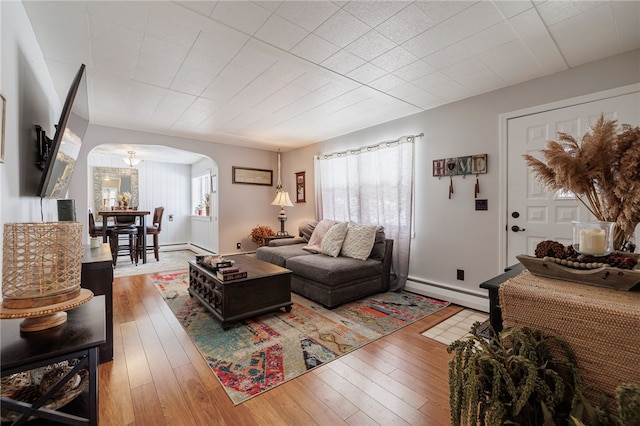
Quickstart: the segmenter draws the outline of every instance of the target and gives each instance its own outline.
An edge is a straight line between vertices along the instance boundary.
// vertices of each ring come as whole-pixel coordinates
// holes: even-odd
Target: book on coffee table
[[[217,279],[221,281],[227,281],[245,278],[247,277],[247,272],[239,269],[240,268],[224,268],[219,270],[216,274]],[[226,269],[235,269],[235,271],[223,271]]]

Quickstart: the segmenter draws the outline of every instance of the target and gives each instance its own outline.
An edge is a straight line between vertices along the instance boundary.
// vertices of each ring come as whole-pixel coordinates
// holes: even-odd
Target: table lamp
[[[288,192],[284,191],[282,186],[281,179],[281,155],[282,154],[278,153],[278,182],[276,188],[276,196],[271,205],[277,205],[281,207],[278,217],[278,219],[281,225],[281,229],[276,235],[280,237],[285,236],[289,236],[285,229],[284,223],[287,219],[286,213],[284,209],[285,206],[292,207],[294,206],[290,199]]]

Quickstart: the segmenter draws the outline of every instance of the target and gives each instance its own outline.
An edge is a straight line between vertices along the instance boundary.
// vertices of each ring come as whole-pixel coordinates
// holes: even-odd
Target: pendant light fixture
[[[140,163],[140,159],[135,158],[135,151],[128,151],[129,156],[121,159],[128,165],[132,168]]]

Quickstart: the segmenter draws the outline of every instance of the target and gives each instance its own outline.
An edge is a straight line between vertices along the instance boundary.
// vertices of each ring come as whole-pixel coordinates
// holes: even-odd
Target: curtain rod
[[[406,138],[408,143],[413,143],[415,138],[420,138],[424,137],[424,132],[416,135],[406,135],[394,140],[380,142],[376,144],[372,145],[365,146],[358,148],[350,149],[343,151],[335,152],[328,154],[322,154],[314,157],[318,159],[327,159],[336,156],[341,157],[339,156],[350,154],[357,154],[364,150],[369,151],[373,149],[388,147],[392,144],[397,143],[401,143],[401,138]]]

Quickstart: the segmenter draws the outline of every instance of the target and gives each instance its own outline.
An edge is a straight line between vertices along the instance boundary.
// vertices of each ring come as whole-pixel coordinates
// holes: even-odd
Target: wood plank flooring
[[[448,392],[448,362],[450,358],[445,345],[424,337],[420,333],[463,309],[457,306],[450,306],[426,318],[241,404],[234,406],[198,351],[152,284],[149,274],[114,279],[114,361],[99,366],[99,425],[154,425],[439,425],[449,425]]]

